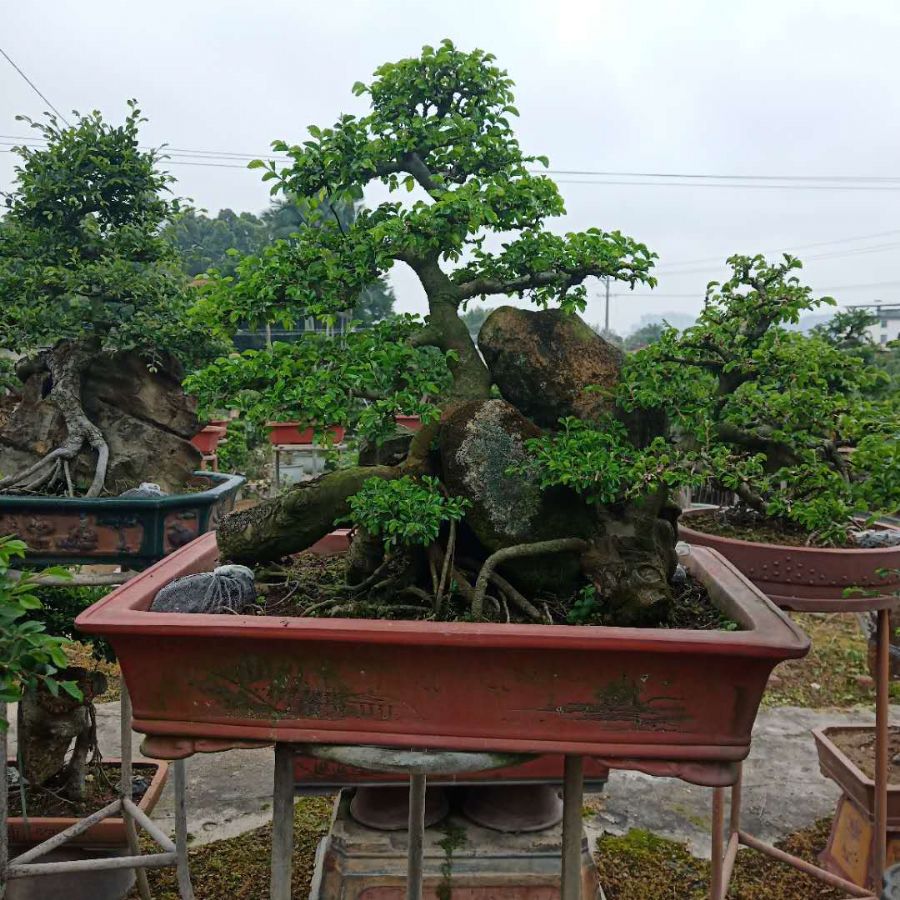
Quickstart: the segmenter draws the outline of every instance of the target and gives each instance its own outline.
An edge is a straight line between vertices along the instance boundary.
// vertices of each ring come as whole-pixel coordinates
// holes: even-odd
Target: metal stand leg
[[[120,718],[120,795],[122,799],[132,800],[132,760],[131,727],[132,709],[129,692],[123,678],[121,683]],[[133,818],[123,803],[122,816],[124,821],[129,852],[135,857],[140,855],[140,851],[137,833]],[[146,872],[143,868],[135,868],[138,890],[141,900],[152,900]]]
[[[273,817],[270,900],[291,900],[291,888],[293,837],[293,797],[294,793],[293,770],[293,752],[290,745],[277,743],[275,747],[275,764],[273,798]]]
[[[191,884],[187,849],[187,832],[186,799],[185,795],[186,783],[185,760],[181,759],[173,762],[175,805],[176,858],[176,869],[177,879],[181,900],[194,900],[194,895]]]
[[[890,659],[890,633],[891,629],[890,610],[878,610],[877,627],[876,734],[875,757],[875,796],[873,850],[873,868],[874,884],[880,885],[886,862],[886,837],[888,770]]]
[[[561,886],[561,900],[581,900],[581,873],[583,782],[583,757],[566,755],[564,764],[563,821]]]
[[[724,858],[724,820],[725,788],[718,787],[713,789],[712,814],[710,888],[709,892],[710,900],[723,900],[724,892],[722,873]]]
[[[280,462],[281,456],[279,448],[277,446],[274,451],[275,461],[274,459],[275,471],[275,482],[276,494],[281,485],[280,470]]]
[[[425,813],[426,774],[415,773],[410,776],[408,830],[407,890],[406,895],[409,900],[421,900],[423,887],[424,855]]]

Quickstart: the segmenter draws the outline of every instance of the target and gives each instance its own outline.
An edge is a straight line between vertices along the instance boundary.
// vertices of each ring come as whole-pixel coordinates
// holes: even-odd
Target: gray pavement
[[[871,711],[810,710],[790,707],[761,711],[754,730],[753,749],[745,766],[743,828],[770,842],[833,812],[838,793],[834,783],[820,776],[811,729],[818,726],[872,722]],[[195,756],[188,761],[188,827],[194,843],[204,843],[238,834],[270,821],[273,759],[271,748]],[[613,772],[604,794],[590,799],[596,811],[585,823],[591,835],[624,833],[631,828],[646,829],[669,838],[686,841],[694,853],[708,856],[711,791],[672,779],[654,778],[639,773]],[[118,756],[119,703],[98,705],[98,729],[101,749],[107,757]],[[153,816],[171,831],[174,827],[171,783]],[[900,705],[891,709],[893,721],[900,717]],[[134,734],[134,751],[138,752],[141,736]],[[11,707],[10,722],[16,721]]]

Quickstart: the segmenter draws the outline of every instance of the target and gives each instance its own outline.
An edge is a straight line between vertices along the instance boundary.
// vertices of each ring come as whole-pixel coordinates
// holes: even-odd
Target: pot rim
[[[149,815],[158,804],[168,776],[169,762],[159,759],[133,759],[132,764],[133,768],[137,766],[150,766],[155,768],[148,787],[137,806]],[[28,815],[27,823],[39,827],[45,830],[54,829],[62,831],[79,821],[85,816],[38,816]],[[124,843],[124,819],[120,816],[111,816],[102,820],[86,832],[66,842],[66,846],[79,846],[79,839],[89,846],[94,846],[96,842],[89,839],[84,842],[84,836],[94,830],[105,825],[104,831],[121,829]],[[21,816],[9,816],[7,822],[10,829],[25,829],[27,820]],[[117,757],[103,758],[103,764],[120,765],[121,759]],[[6,765],[15,766],[17,762],[16,757],[9,757]]]
[[[677,653],[700,648],[708,654],[778,658],[798,658],[808,651],[810,639],[729,561],[712,548],[694,547],[683,562],[703,580],[716,603],[744,628],[739,631],[557,625],[439,622],[408,620],[324,619],[213,614],[154,613],[147,610],[158,590],[178,576],[211,569],[217,555],[216,533],[210,532],[185,545],[88,608],[76,618],[76,627],[91,634],[118,635],[242,638],[252,639],[431,646],[471,646],[556,650],[649,650],[662,653]]]
[[[101,497],[89,498],[49,497],[9,494],[0,495],[0,509],[45,509],[65,507],[92,511],[125,510],[139,511],[191,506],[211,506],[225,494],[240,487],[246,480],[245,475],[214,472],[196,469],[191,476],[205,478],[212,482],[212,486],[203,491],[167,495],[159,498],[133,497]]]
[[[682,524],[684,518],[690,518],[692,514],[708,512],[710,508],[684,510],[678,526],[679,536],[688,538],[692,535],[700,535],[730,545],[736,545],[762,548],[766,550],[785,550],[806,555],[825,554],[838,556],[849,555],[856,557],[868,554],[874,555],[896,553],[900,558],[900,544],[894,547],[868,548],[857,547],[853,548],[843,548],[800,546],[746,540],[722,536]],[[886,530],[898,530],[897,526],[888,524],[881,526]]]

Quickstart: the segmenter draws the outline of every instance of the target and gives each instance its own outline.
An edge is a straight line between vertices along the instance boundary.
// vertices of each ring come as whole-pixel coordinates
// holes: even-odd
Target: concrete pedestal
[[[451,813],[444,821],[425,831],[423,896],[428,900],[537,900],[556,900],[560,897],[561,845],[561,824],[539,832],[507,834],[475,825],[459,813],[461,788],[451,792]],[[356,823],[348,813],[352,791],[344,789],[337,800],[330,833],[320,842],[309,900],[405,900],[407,863],[407,833],[376,831]],[[586,838],[582,850],[582,900],[604,900]]]

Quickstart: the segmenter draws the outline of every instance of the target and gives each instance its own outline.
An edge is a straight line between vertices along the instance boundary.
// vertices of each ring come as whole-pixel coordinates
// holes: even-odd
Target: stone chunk
[[[170,612],[194,614],[242,613],[255,602],[256,595],[253,572],[249,568],[239,565],[218,566],[213,572],[199,573],[176,579],[158,592],[150,607],[151,612]]]
[[[553,428],[561,417],[572,416],[583,419],[591,419],[614,408],[608,394],[617,385],[624,356],[623,352],[594,332],[580,317],[557,310],[528,310],[505,306],[493,311],[484,322],[478,336],[478,346],[503,397],[538,425]]]

